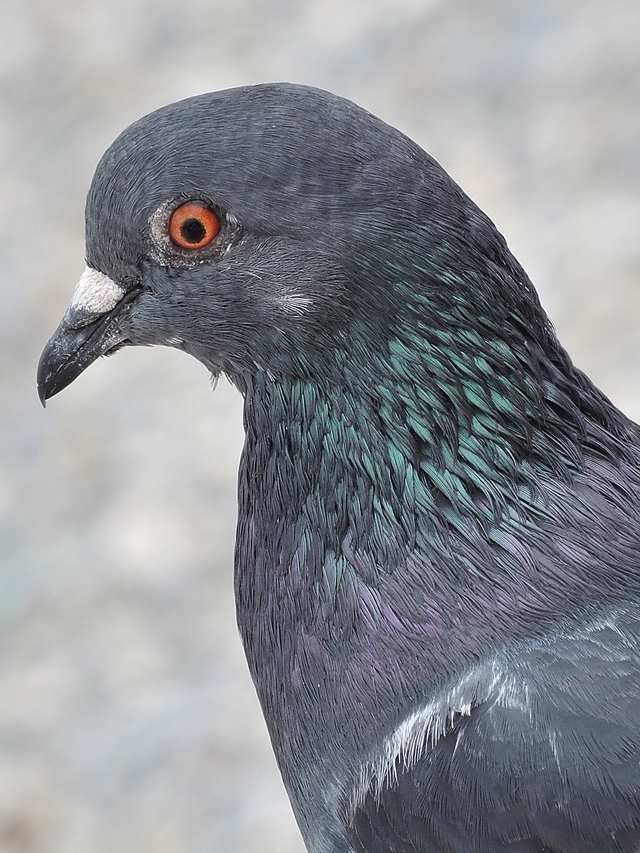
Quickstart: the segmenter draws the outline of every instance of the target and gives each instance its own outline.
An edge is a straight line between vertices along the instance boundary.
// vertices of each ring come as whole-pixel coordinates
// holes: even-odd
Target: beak
[[[100,356],[116,350],[127,343],[116,319],[127,313],[131,304],[140,292],[140,288],[127,291],[107,276],[94,269],[86,267],[73,295],[72,300],[58,328],[43,350],[38,366],[37,379],[39,397],[44,407],[47,400],[68,386],[92,363]]]

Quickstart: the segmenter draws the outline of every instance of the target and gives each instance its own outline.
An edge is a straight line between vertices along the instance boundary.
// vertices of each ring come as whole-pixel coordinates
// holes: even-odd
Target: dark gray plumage
[[[235,584],[239,627],[284,781],[309,850],[315,853],[629,853],[640,849],[640,480],[640,432],[573,365],[559,344],[529,280],[492,224],[432,159],[406,137],[347,101],[304,86],[264,85],[199,96],[159,110],[127,128],[101,159],[89,193],[85,218],[88,268],[38,368],[42,401],[65,387],[98,356],[126,345],[164,344],[185,349],[215,373],[226,372],[245,397],[246,442],[240,472]]]

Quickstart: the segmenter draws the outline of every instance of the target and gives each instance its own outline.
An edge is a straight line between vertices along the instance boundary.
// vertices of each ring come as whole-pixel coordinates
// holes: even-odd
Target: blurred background
[[[83,202],[95,165],[106,146],[131,121],[162,104],[204,91],[263,81],[286,80],[312,84],[351,98],[409,134],[434,155],[496,223],[531,276],[572,358],[628,413],[640,419],[640,4],[635,0],[191,0],[0,0],[0,335],[1,524],[0,611],[0,853],[211,853],[302,853],[302,845],[276,770],[235,629],[232,591],[235,479],[242,438],[240,397],[223,381],[213,394],[206,369],[173,350],[132,350],[101,360],[43,411],[33,382],[39,352],[58,322],[83,267]]]

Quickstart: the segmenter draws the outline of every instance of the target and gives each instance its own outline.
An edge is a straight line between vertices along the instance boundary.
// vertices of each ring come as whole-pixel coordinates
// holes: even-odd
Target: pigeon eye
[[[199,249],[205,247],[213,240],[220,230],[220,221],[217,215],[207,206],[201,202],[188,202],[175,209],[170,217],[168,227],[170,239],[178,246],[185,249]]]

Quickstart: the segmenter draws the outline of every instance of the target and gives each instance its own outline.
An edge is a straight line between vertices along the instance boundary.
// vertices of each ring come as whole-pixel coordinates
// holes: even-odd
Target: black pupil
[[[202,241],[206,235],[206,229],[202,222],[198,219],[192,217],[185,220],[180,227],[180,232],[185,241],[187,242],[196,244]]]

